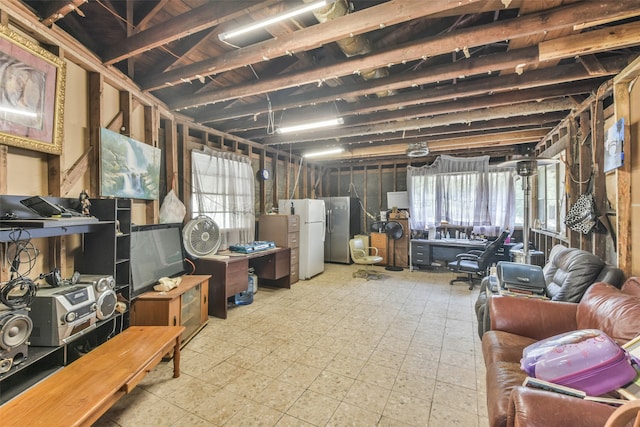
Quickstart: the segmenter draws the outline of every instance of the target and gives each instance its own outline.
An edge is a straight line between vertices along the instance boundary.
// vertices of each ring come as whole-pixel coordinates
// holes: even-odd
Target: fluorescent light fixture
[[[338,148],[335,148],[319,151],[302,154],[304,158],[318,157],[327,155],[336,154],[344,152],[344,148],[340,147],[336,147]]]
[[[266,20],[249,25],[233,31],[219,33],[218,38],[222,41],[250,32],[257,29],[266,27],[273,24],[296,16],[325,6],[334,2],[336,0],[320,0],[307,5],[302,6],[298,8],[293,9],[288,12],[273,17]]]
[[[314,129],[332,126],[340,125],[344,124],[344,120],[341,118],[336,118],[332,119],[326,120],[321,121],[308,123],[297,125],[285,127],[281,127],[276,130],[277,133],[281,134]]]
[[[37,113],[32,111],[25,110],[8,107],[0,106],[0,112],[4,112],[14,114],[30,117],[34,117],[33,118],[37,117]]]

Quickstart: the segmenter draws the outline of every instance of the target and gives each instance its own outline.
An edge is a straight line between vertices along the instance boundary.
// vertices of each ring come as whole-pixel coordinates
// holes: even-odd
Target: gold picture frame
[[[63,116],[66,70],[64,61],[44,48],[13,31],[6,26],[0,25],[0,144],[4,144],[52,154],[61,154],[63,135]]]

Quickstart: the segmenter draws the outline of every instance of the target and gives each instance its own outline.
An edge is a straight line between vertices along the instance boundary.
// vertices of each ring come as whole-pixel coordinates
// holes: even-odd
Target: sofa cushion
[[[485,366],[488,366],[495,362],[502,361],[506,362],[519,363],[523,353],[523,349],[529,345],[536,342],[538,340],[502,331],[487,331],[482,338],[482,348]]]
[[[593,328],[602,330],[621,345],[637,336],[640,331],[640,298],[638,292],[637,279],[630,279],[623,285],[624,291],[620,290],[611,285],[603,283],[596,283],[588,289],[578,307],[576,317],[578,329],[584,329]]]
[[[635,296],[640,297],[640,280],[636,277],[631,277],[625,281],[621,289],[623,293]]]
[[[605,425],[609,417],[616,408],[612,406],[547,391],[526,387],[515,387],[511,393],[510,404],[508,416],[508,425],[516,427],[550,427],[554,426],[563,427],[570,426],[591,427],[601,427]]]
[[[543,270],[547,287],[547,296],[556,301],[563,301],[576,303],[580,301],[586,289],[594,283],[596,278],[605,265],[605,262],[592,253],[574,248],[568,248],[561,245],[557,245],[552,248],[549,257],[549,262],[544,266]]]
[[[489,425],[493,427],[501,427],[507,425],[507,416],[509,409],[511,391],[515,388],[521,386],[527,376],[520,368],[519,363],[499,362],[495,362],[487,367],[486,378],[487,408],[489,421]],[[544,410],[544,408],[539,408],[539,410]]]

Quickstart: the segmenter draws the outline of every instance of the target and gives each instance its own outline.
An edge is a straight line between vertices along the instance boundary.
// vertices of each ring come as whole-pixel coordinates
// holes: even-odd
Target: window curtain
[[[232,244],[253,242],[255,237],[254,184],[252,167],[248,157],[225,152],[216,152],[206,148],[202,151],[192,151],[192,208],[195,215],[206,215],[213,219],[220,228],[222,236],[221,249],[225,249]]]
[[[422,230],[439,225],[444,221],[452,225],[471,226],[490,225],[512,230],[515,217],[515,197],[512,173],[492,170],[489,166],[489,156],[484,156],[469,158],[459,158],[443,155],[437,158],[432,164],[419,167],[408,166],[407,177],[407,184],[411,215],[410,219],[412,229]]]

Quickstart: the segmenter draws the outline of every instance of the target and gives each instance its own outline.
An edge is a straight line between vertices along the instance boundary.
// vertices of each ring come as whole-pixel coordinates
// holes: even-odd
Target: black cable
[[[7,249],[5,255],[7,263],[10,265],[11,279],[27,276],[30,274],[35,265],[36,259],[39,253],[36,247],[31,242],[31,237],[29,232],[24,229],[18,229],[16,230],[12,230],[9,236],[10,243],[15,249],[12,259],[8,259],[9,247]],[[26,271],[20,274],[20,268],[25,265],[27,266]]]
[[[22,308],[30,306],[34,300],[38,289],[38,285],[27,277],[18,277],[7,282],[0,290],[0,302],[5,305],[11,308]],[[16,294],[13,290],[19,289],[21,293]]]
[[[15,252],[10,260],[8,255],[9,249],[7,246],[5,253],[6,260],[10,267],[10,280],[0,288],[0,302],[10,308],[22,308],[30,306],[34,300],[38,289],[38,285],[34,281],[27,277],[30,273],[35,265],[36,259],[38,255],[38,250],[31,242],[31,237],[29,232],[24,229],[11,230],[9,235],[10,243],[15,248]],[[27,266],[26,271],[21,273],[19,269],[25,265]]]

